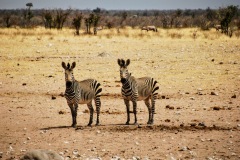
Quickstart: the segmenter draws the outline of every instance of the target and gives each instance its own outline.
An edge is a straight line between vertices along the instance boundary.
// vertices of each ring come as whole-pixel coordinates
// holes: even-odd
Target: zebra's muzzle
[[[68,88],[71,87],[72,83],[71,81],[67,81],[66,84],[67,89]]]
[[[121,83],[125,83],[126,82],[126,78],[121,78]]]

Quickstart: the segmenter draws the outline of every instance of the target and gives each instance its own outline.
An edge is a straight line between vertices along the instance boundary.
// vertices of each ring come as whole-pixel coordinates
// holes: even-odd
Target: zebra
[[[135,119],[135,120],[134,124],[137,125],[137,115],[136,117],[137,111],[137,101],[139,101],[143,100],[148,109],[149,116],[147,124],[152,124],[154,123],[155,103],[158,94],[157,91],[159,88],[157,85],[157,81],[150,77],[135,78],[129,73],[127,68],[130,63],[130,59],[127,59],[126,61],[122,59],[118,59],[118,64],[120,67],[120,75],[122,86],[121,90],[122,96],[124,100],[125,106],[126,104],[127,118],[126,125],[129,125],[130,117],[130,111],[129,106],[130,108],[130,103],[128,102],[132,101],[133,105],[133,111]],[[151,99],[151,103],[150,105],[150,101]]]
[[[100,94],[102,90],[99,83],[94,79],[88,79],[81,81],[79,81],[75,80],[73,73],[73,69],[75,68],[77,62],[73,62],[71,66],[70,66],[69,62],[66,66],[65,62],[62,62],[62,67],[64,68],[65,72],[66,89],[64,95],[66,99],[72,115],[72,124],[71,126],[75,128],[77,123],[76,119],[77,115],[78,104],[87,104],[88,108],[90,112],[90,117],[88,125],[90,127],[93,121],[93,114],[94,110],[92,104],[92,100],[94,99],[96,107],[97,116],[96,125],[99,125],[99,118],[101,103],[100,98]]]

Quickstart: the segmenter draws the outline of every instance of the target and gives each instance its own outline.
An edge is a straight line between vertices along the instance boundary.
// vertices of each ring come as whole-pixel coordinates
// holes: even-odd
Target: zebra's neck
[[[73,80],[70,86],[66,86],[66,91],[64,92],[69,93],[74,93],[75,92],[74,87],[76,84],[76,82],[73,77]]]
[[[125,89],[130,88],[130,84],[131,85],[129,80],[129,76],[128,78],[122,78],[121,81],[123,85],[122,87]]]
[[[129,78],[125,79],[124,83],[123,81],[122,83],[122,95],[125,97],[131,96],[132,94],[133,89],[134,91],[134,86],[131,85],[133,85],[131,80]]]

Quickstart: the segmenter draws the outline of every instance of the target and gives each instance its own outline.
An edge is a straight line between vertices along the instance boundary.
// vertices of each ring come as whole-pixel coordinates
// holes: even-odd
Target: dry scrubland
[[[104,159],[116,158],[128,159],[240,159],[240,39],[235,35],[231,38],[214,31],[202,31],[198,30],[196,39],[193,39],[193,33],[195,29],[171,29],[167,30],[159,29],[158,33],[142,31],[138,29],[122,29],[119,34],[116,29],[100,31],[97,36],[88,35],[74,36],[74,30],[66,29],[60,31],[38,28],[30,30],[22,29],[0,29],[0,62],[1,66],[0,79],[0,103],[1,107],[0,140],[0,159],[17,159],[31,149],[46,149],[55,151],[66,158],[91,159],[98,157]],[[120,91],[118,58],[131,59],[129,70],[135,77],[139,77],[148,75],[157,79],[160,87],[159,98],[156,103],[155,125],[151,126],[146,125],[148,114],[143,102],[138,102],[138,117],[140,126],[123,126],[126,120],[125,107],[120,95]],[[91,77],[100,81],[103,88],[102,105],[100,118],[101,126],[86,127],[89,116],[86,105],[80,105],[78,115],[78,129],[76,130],[70,127],[71,121],[70,111],[64,98],[59,95],[65,90],[64,72],[61,66],[61,61],[70,62],[76,61],[75,77],[79,80]]]

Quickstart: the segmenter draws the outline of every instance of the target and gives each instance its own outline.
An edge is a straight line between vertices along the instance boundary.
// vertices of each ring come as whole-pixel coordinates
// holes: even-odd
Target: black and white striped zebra
[[[65,97],[67,101],[69,108],[70,106],[72,117],[72,127],[76,127],[77,121],[76,119],[77,115],[78,104],[87,104],[88,107],[90,112],[90,117],[88,125],[90,127],[93,121],[93,114],[94,110],[92,104],[92,100],[96,101],[95,102],[97,115],[96,125],[99,125],[99,118],[101,103],[100,98],[100,94],[102,90],[101,86],[100,88],[100,83],[93,79],[88,79],[81,81],[79,81],[75,80],[73,73],[73,69],[75,68],[76,64],[77,63],[73,62],[71,67],[69,62],[67,66],[63,61],[62,64],[63,69],[64,67],[65,72],[66,88],[65,93]]]
[[[130,108],[129,110],[130,105],[130,101],[132,101],[133,105],[133,111],[135,119],[134,125],[135,124],[137,124],[137,115],[136,117],[137,111],[137,101],[145,100],[144,101],[148,109],[149,115],[148,121],[147,124],[152,124],[154,123],[155,103],[158,94],[157,91],[159,88],[157,85],[157,81],[150,77],[135,78],[129,73],[127,67],[130,63],[130,62],[129,58],[128,60],[118,59],[118,63],[120,67],[120,75],[122,86],[121,92],[126,106],[127,114],[127,120],[126,124],[128,125],[130,120]],[[151,104],[150,102],[151,99]]]

